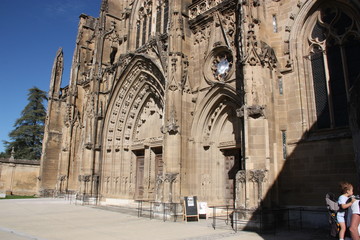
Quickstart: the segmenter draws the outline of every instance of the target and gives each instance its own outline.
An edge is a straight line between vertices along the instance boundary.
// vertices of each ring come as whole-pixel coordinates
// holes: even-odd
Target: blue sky
[[[27,104],[28,90],[34,86],[48,93],[52,66],[56,52],[62,46],[64,54],[64,70],[62,82],[62,86],[68,85],[69,81],[70,68],[76,39],[79,16],[83,13],[95,17],[99,16],[101,0],[1,0],[0,11],[0,98],[0,152],[4,152],[3,140],[9,140],[8,135],[10,131],[14,129],[14,122],[21,116],[21,112]]]

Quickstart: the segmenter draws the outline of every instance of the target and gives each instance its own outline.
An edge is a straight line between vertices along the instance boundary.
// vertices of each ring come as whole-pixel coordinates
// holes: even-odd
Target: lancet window
[[[148,40],[150,38],[152,29],[151,30],[152,14],[152,1],[147,0],[143,4],[139,9],[137,15],[138,15],[138,19],[136,23],[136,48],[140,47],[140,46],[145,44]]]
[[[167,32],[167,30],[169,19],[169,4],[168,0],[162,0],[156,1],[155,9],[156,13],[152,14],[153,2],[149,0],[144,2],[144,4],[139,8],[138,13],[138,19],[136,23],[136,48],[137,48],[143,45],[150,39],[154,31],[156,35],[157,34],[162,34]],[[155,29],[152,29],[152,23],[154,19],[155,25]]]
[[[308,38],[309,46],[309,53],[308,57],[311,69],[316,117],[316,125],[317,129],[327,129],[347,126],[349,122],[348,117],[347,103],[349,99],[349,91],[353,83],[360,75],[360,43],[359,24],[353,19],[357,19],[349,13],[344,11],[338,7],[329,5],[318,10],[316,14],[316,21],[313,26]]]
[[[156,33],[162,34],[167,32],[168,23],[169,17],[169,1],[167,0],[160,0],[162,1],[158,1],[158,4],[156,10]]]

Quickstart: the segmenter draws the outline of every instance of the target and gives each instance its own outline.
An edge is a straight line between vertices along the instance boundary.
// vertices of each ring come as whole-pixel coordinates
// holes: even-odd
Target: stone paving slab
[[[236,233],[229,228],[217,228],[215,231],[211,226],[211,220],[201,220],[198,222],[174,222],[168,221],[164,222],[156,219],[142,218],[132,215],[102,209],[91,206],[84,206],[71,204],[67,201],[59,199],[30,199],[0,200],[0,240],[11,240],[121,240],[148,239],[167,240],[171,239],[178,240],[213,240],[220,239],[231,240],[235,239],[254,240],[282,240],[286,239],[299,240],[328,240],[328,236],[311,234],[307,231],[297,232],[281,232],[276,234],[262,235],[252,232],[239,231]]]

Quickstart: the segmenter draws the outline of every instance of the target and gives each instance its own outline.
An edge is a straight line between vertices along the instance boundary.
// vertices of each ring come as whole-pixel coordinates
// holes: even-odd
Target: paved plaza
[[[320,234],[312,231],[298,231],[278,232],[277,234],[261,235],[253,232],[239,231],[236,233],[229,227],[223,226],[214,230],[211,225],[212,221],[203,219],[198,222],[175,222],[139,217],[135,214],[129,214],[109,209],[100,208],[88,205],[77,205],[61,199],[45,199],[40,198],[36,199],[0,200],[0,240],[113,240],[148,239],[167,240],[171,239],[204,240],[222,239],[229,240],[237,239],[252,240],[281,240],[285,239],[298,240],[321,240],[330,239],[324,233]]]

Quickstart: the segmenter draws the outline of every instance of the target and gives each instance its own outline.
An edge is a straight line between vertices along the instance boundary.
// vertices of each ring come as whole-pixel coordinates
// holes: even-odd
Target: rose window
[[[215,79],[219,80],[220,81],[224,81],[232,66],[232,58],[230,54],[220,54],[213,59],[213,64],[212,68]]]

